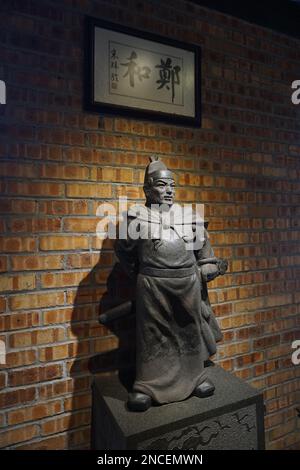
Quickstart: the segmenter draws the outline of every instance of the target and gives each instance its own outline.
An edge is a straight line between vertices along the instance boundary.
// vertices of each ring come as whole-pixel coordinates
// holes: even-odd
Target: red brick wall
[[[214,282],[211,291],[211,299],[225,335],[216,357],[223,367],[264,391],[266,400],[266,435],[268,448],[300,448],[300,431],[296,408],[300,401],[300,367],[291,363],[291,341],[300,337],[300,269],[299,195],[300,187],[300,108],[291,103],[291,82],[300,78],[300,44],[297,40],[194,5],[186,1],[84,0],[45,1],[35,0],[1,0],[1,26],[0,79],[6,80],[8,105],[0,108],[1,205],[0,308],[1,339],[7,344],[7,366],[0,371],[0,447],[26,449],[89,448],[89,439],[91,375],[88,370],[88,358],[115,347],[117,342],[111,332],[97,324],[97,310],[113,260],[111,246],[106,246],[99,255],[100,244],[95,235],[97,205],[102,201],[114,200],[119,194],[128,194],[132,201],[142,198],[141,179],[148,156],[154,152],[179,174],[178,200],[204,202],[212,240],[217,255],[230,258],[230,273]],[[200,45],[202,49],[202,129],[195,129],[92,114],[82,111],[83,67],[83,21],[86,14],[102,18]]]

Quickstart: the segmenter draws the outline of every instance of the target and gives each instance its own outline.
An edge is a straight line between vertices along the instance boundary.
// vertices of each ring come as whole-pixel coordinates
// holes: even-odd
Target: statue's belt
[[[187,277],[192,275],[198,272],[199,267],[205,264],[218,264],[218,258],[212,257],[210,258],[206,258],[197,260],[197,264],[187,268],[156,268],[140,266],[139,273],[144,275],[156,277],[169,278],[178,278]]]
[[[181,267],[175,268],[160,268],[144,267],[140,267],[139,272],[141,274],[148,276],[167,278],[181,278],[190,276],[196,273],[197,273],[197,267],[195,264],[194,266],[186,268],[179,268]]]
[[[190,276],[198,272],[198,268],[205,264],[218,264],[219,258],[212,257],[208,258],[197,260],[197,264],[191,267],[187,268],[175,268],[171,269],[165,268],[155,268],[145,267],[141,266],[139,272],[144,275],[166,278],[181,278]],[[112,320],[117,320],[127,315],[130,315],[133,311],[133,302],[130,300],[118,305],[117,305],[104,313],[101,314],[99,319],[100,323],[105,325],[109,324]],[[204,309],[202,314],[208,318],[211,312],[205,313]]]

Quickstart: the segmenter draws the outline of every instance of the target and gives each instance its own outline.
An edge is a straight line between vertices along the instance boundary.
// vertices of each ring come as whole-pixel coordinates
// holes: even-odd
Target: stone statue
[[[190,396],[207,397],[214,393],[214,384],[205,377],[204,362],[216,352],[216,342],[222,339],[222,335],[212,311],[208,297],[207,282],[226,272],[228,265],[226,260],[215,258],[209,239],[207,231],[203,226],[203,237],[201,246],[193,250],[187,248],[187,242],[191,240],[191,230],[195,222],[193,212],[184,221],[184,225],[177,224],[176,220],[168,224],[165,217],[174,204],[175,190],[175,181],[172,174],[160,160],[152,157],[145,173],[144,189],[146,203],[141,212],[134,210],[128,210],[128,220],[139,226],[140,238],[133,237],[128,233],[127,239],[116,240],[115,251],[121,264],[136,286],[136,376],[132,391],[129,395],[127,405],[130,410],[145,411],[153,404],[162,404],[184,400]],[[144,225],[147,227],[149,237],[142,234]],[[165,229],[169,233],[168,238],[161,235]]]

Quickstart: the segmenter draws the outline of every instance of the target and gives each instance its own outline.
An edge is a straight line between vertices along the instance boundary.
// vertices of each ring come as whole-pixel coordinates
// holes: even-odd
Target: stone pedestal
[[[122,450],[129,449],[152,450],[189,450],[264,449],[264,426],[263,422],[264,410],[262,394],[231,374],[216,365],[207,368],[207,376],[212,380],[216,387],[215,393],[212,397],[204,398],[191,397],[185,401],[159,406],[154,406],[145,412],[132,412],[127,410],[126,404],[128,392],[121,384],[117,377],[107,377],[103,379],[95,379],[93,389],[92,448],[96,450]]]

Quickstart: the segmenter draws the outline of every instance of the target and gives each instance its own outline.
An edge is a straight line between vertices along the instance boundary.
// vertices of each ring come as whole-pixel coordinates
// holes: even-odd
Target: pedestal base
[[[116,376],[103,379],[95,379],[93,389],[92,448],[96,450],[119,450],[130,449],[153,450],[205,450],[211,449],[218,450],[235,449],[239,450],[254,449],[264,449],[264,413],[263,396],[258,391],[218,366],[207,367],[207,375],[215,385],[216,389],[213,397],[203,398],[191,397],[185,401],[152,407],[145,412],[134,412],[128,411],[126,404],[128,393]]]

